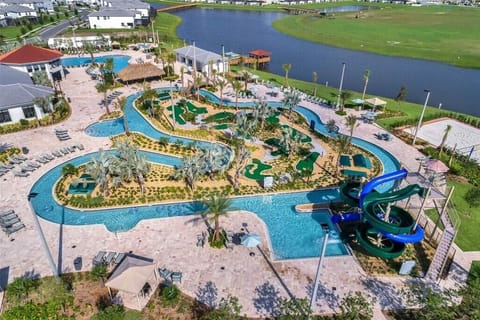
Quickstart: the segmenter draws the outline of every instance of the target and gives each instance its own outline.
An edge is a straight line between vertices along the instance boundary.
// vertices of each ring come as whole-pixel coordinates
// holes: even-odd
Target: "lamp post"
[[[39,222],[38,217],[31,203],[31,199],[37,196],[39,194],[37,193],[31,192],[33,193],[28,194],[27,201],[28,199],[29,206],[33,216],[33,221],[38,232],[40,237],[40,241],[47,257],[48,262],[51,269],[54,277],[57,278],[59,276],[57,268],[54,263],[53,258],[50,251],[44,234]]]
[[[225,58],[225,51],[223,43],[221,46],[222,48],[222,70],[223,70],[222,74],[224,79],[225,79],[225,60],[224,62]]]
[[[429,98],[430,94],[430,90],[427,90],[427,89],[423,91],[426,92],[426,97],[422,110],[415,132],[414,137],[412,143],[414,146],[417,138],[418,132],[421,126],[423,118],[426,108]]]
[[[172,80],[170,80],[170,96],[172,109],[173,129],[174,130],[176,129],[176,125],[175,112],[175,107],[173,101],[172,83]]]
[[[313,291],[310,302],[310,309],[312,310],[314,302],[315,302],[318,290],[320,273],[326,250],[329,234],[329,229],[328,225],[322,225],[322,229],[324,233],[324,237],[320,256],[319,261],[317,268]]]
[[[340,103],[340,100],[343,84],[344,75],[346,63],[344,61],[342,64],[341,80],[340,83],[338,96],[337,99],[336,108],[338,108]]]

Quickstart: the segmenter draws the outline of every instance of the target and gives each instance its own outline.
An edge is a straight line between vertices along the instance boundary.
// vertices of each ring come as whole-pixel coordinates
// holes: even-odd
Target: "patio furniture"
[[[99,251],[96,256],[95,256],[93,260],[93,264],[94,266],[98,264],[100,264],[104,262],[104,260],[106,253],[105,251]]]
[[[180,282],[181,284],[182,274],[181,272],[180,272],[174,272],[171,274],[171,278],[172,282]]]
[[[29,175],[28,173],[19,171],[13,171],[14,176],[19,177],[28,177]]]
[[[126,254],[124,253],[119,253],[115,258],[113,262],[116,266],[117,265],[122,262],[122,260],[125,258]]]
[[[0,219],[0,226],[7,228],[8,228],[20,222],[20,218],[19,220],[18,216],[14,216],[9,219]]]
[[[9,215],[11,214],[15,214],[15,211],[12,209],[7,209],[9,210],[4,210],[0,211],[0,217],[4,217]]]
[[[108,252],[108,253],[104,258],[104,262],[106,265],[110,265],[114,259],[117,253],[115,252]]]
[[[158,271],[160,276],[165,280],[171,280],[172,271],[169,270],[165,268],[160,268]]]
[[[2,226],[2,230],[8,235],[10,235],[26,227],[25,226],[23,223],[20,223],[8,228],[3,228]]]

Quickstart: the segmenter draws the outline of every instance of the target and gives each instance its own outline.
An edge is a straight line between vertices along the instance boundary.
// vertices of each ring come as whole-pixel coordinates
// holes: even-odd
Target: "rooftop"
[[[22,84],[16,83],[17,84],[0,85],[0,110],[6,109],[11,107],[27,105],[32,104],[35,98],[43,98],[54,93],[53,89],[48,87],[35,85],[26,84]]]
[[[25,45],[21,47],[16,49],[15,49],[0,56],[0,64],[7,64],[20,65],[32,63],[49,62],[58,59],[64,55],[56,50],[39,47],[32,45]]]
[[[209,51],[190,45],[190,46],[183,47],[175,50],[176,53],[179,54],[183,55],[192,59],[195,53],[195,60],[200,63],[205,64],[209,63],[211,61],[221,61],[222,59],[221,55],[217,54],[213,52]]]

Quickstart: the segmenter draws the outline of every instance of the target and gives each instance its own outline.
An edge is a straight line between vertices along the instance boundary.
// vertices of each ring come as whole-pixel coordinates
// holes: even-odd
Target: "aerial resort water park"
[[[131,43],[130,39],[116,39],[113,46],[60,46],[55,50],[27,44],[0,55],[1,86],[0,131],[0,223],[2,227],[0,274],[0,319],[428,319],[477,318],[480,310],[474,301],[480,287],[479,243],[475,225],[480,222],[475,208],[480,207],[478,183],[480,130],[478,118],[427,106],[430,90],[423,106],[404,101],[404,87],[395,100],[368,94],[369,73],[365,71],[363,93],[343,89],[344,63],[339,86],[330,86],[288,77],[295,64],[282,64],[283,74],[266,73],[276,54],[261,48],[248,48],[248,55],[207,51],[194,43],[172,48],[158,42],[154,33],[151,41]],[[34,65],[34,82],[17,68]],[[311,9],[298,7],[294,14],[312,14]],[[17,85],[32,98],[17,95]]]

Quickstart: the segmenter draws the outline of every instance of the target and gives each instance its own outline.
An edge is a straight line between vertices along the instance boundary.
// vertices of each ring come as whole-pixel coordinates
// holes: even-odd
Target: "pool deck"
[[[242,312],[250,316],[267,316],[277,311],[276,299],[280,296],[310,297],[318,259],[308,259],[273,262],[267,260],[257,248],[250,249],[242,246],[235,246],[233,250],[202,248],[196,246],[196,238],[205,228],[204,223],[193,223],[192,217],[175,217],[142,221],[130,231],[121,233],[109,233],[103,225],[77,226],[63,226],[40,219],[40,224],[55,262],[63,272],[74,271],[73,259],[83,257],[82,270],[90,270],[92,259],[99,250],[122,252],[129,252],[154,259],[158,266],[182,272],[183,278],[179,286],[185,293],[204,301],[208,293],[216,298],[216,302],[228,294],[236,296],[243,307]],[[85,147],[84,153],[96,151],[110,146],[110,139],[86,136],[83,130],[105,112],[98,104],[104,97],[94,89],[95,81],[89,79],[84,68],[70,68],[68,78],[61,83],[67,97],[71,98],[72,116],[62,124],[15,133],[0,136],[0,142],[13,144],[18,147],[26,147],[30,150],[29,157],[80,141]],[[0,234],[0,278],[5,272],[10,281],[15,277],[30,273],[46,276],[52,274],[27,200],[27,194],[35,181],[48,170],[68,159],[81,154],[77,151],[43,165],[27,178],[16,177],[9,173],[0,178],[1,201],[0,209],[14,209],[26,227],[9,238],[4,234]],[[391,277],[372,277],[365,274],[353,256],[327,257],[322,267],[317,304],[313,307],[316,312],[327,313],[338,311],[338,302],[346,293],[357,290],[375,297],[375,319],[384,319],[381,310],[398,308],[405,305],[397,293],[409,278]],[[419,163],[414,159],[422,154],[393,136],[393,141],[378,141],[373,134],[382,130],[374,124],[361,123],[353,135],[380,146],[393,154],[408,170],[416,171]],[[262,239],[261,248],[270,259],[270,248],[264,224],[256,215],[245,212],[235,212],[222,219],[221,225],[227,230],[240,232],[243,223],[248,223],[248,230],[259,234]],[[451,287],[458,283],[464,283],[472,260],[480,260],[480,252],[466,253],[457,248],[453,273],[440,284]],[[304,101],[300,104],[318,113],[324,122],[334,118],[343,132],[347,132],[343,118],[339,117],[330,109]],[[54,134],[54,128],[67,128],[72,139],[61,143]],[[141,84],[118,89],[127,95],[136,92]],[[134,60],[139,53],[122,51],[113,53],[131,54]],[[167,86],[168,83],[155,82],[152,86]]]

